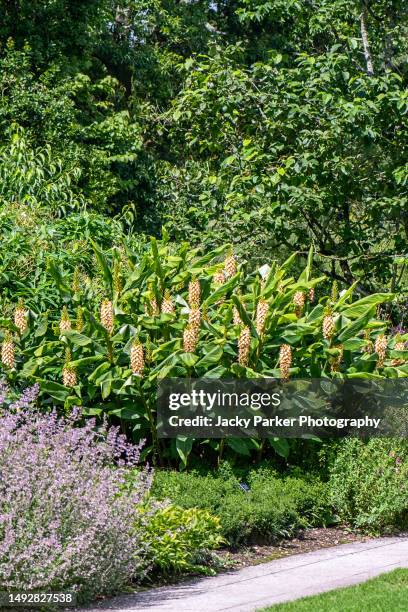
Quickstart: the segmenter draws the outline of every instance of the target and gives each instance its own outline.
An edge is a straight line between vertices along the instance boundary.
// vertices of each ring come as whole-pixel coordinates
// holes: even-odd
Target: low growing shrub
[[[75,591],[80,601],[117,591],[140,574],[145,555],[144,528],[134,528],[135,511],[150,487],[150,476],[148,470],[139,470],[132,489],[124,487],[126,472],[138,462],[140,448],[129,445],[116,429],[96,428],[94,420],[88,420],[84,426],[78,426],[78,417],[58,418],[55,413],[41,414],[33,406],[37,389],[26,392],[20,400],[8,401],[6,391],[2,386],[0,406],[0,591],[40,589]]]
[[[271,541],[292,535],[299,529],[314,525],[323,525],[332,518],[328,502],[326,485],[316,479],[307,480],[296,477],[279,478],[272,470],[261,469],[250,472],[246,482],[242,483],[231,473],[224,471],[222,475],[200,475],[196,473],[157,471],[151,493],[160,499],[169,498],[174,503],[184,508],[202,508],[219,517],[222,528],[222,533],[230,545],[235,546],[255,541]]]
[[[356,527],[375,533],[408,527],[408,440],[373,438],[367,442],[357,439],[348,439],[343,441],[333,465],[329,482],[330,498],[340,519]]]
[[[220,520],[212,515],[206,510],[194,508],[185,509],[174,505],[169,505],[162,507],[158,507],[149,520],[147,526],[147,534],[146,538],[148,555],[151,565],[151,569],[155,572],[168,575],[186,572],[201,573],[212,573],[208,566],[212,559],[210,551],[219,548],[223,543]]]

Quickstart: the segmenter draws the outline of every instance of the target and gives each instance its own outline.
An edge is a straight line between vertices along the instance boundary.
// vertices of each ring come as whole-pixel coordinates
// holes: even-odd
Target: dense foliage
[[[184,508],[171,504],[162,508],[160,507],[153,511],[147,523],[145,538],[147,553],[147,563],[150,563],[150,571],[166,576],[188,572],[209,574],[215,572],[209,565],[213,561],[211,551],[220,547],[225,542],[221,535],[221,527],[219,518],[212,515],[208,510],[200,509],[195,507]],[[143,513],[141,513],[142,525],[143,523]]]
[[[101,273],[93,279],[76,267],[73,272],[58,267],[52,259],[48,261],[48,274],[52,281],[48,300],[44,284],[42,295],[47,310],[43,311],[42,302],[31,301],[35,309],[27,309],[23,301],[16,304],[10,318],[3,318],[2,345],[2,369],[14,383],[27,381],[39,382],[46,403],[62,404],[67,410],[76,405],[83,405],[86,413],[120,419],[122,428],[136,440],[147,436],[149,441],[143,452],[153,454],[154,460],[161,463],[179,457],[185,465],[193,443],[192,439],[178,438],[170,448],[157,439],[155,420],[157,380],[164,377],[290,377],[404,377],[407,373],[405,345],[406,335],[386,336],[387,324],[376,318],[377,306],[393,300],[393,294],[374,294],[356,301],[353,286],[339,294],[335,285],[330,296],[318,288],[324,277],[313,278],[311,249],[304,271],[296,278],[289,273],[295,259],[292,255],[282,266],[263,265],[257,272],[249,272],[223,247],[202,255],[185,244],[176,248],[165,238],[160,243],[155,240],[136,253],[125,246],[113,249],[107,256],[94,244],[95,254]],[[245,456],[255,453],[260,457],[265,445],[255,440],[227,439],[226,446]],[[211,460],[224,453],[224,442],[212,441],[201,446]],[[271,439],[270,444],[286,457],[288,453],[288,443]],[[52,307],[51,301],[65,305]]]
[[[196,507],[208,510],[220,518],[223,535],[231,546],[236,546],[259,542],[273,542],[291,536],[298,530],[309,526],[330,524],[333,518],[328,498],[326,485],[318,480],[295,475],[282,478],[270,468],[259,468],[250,470],[242,481],[235,476],[227,464],[223,464],[218,473],[206,475],[161,471],[156,472],[151,494],[161,499],[169,499],[183,508],[191,508]]]
[[[165,191],[170,227],[178,238],[192,232],[196,239],[218,244],[231,234],[239,250],[258,249],[274,253],[282,245],[287,252],[297,247],[306,251],[312,239],[334,278],[347,283],[358,277],[366,288],[390,282],[391,262],[396,265],[394,287],[399,276],[407,243],[405,165],[407,153],[401,143],[402,122],[408,107],[400,76],[388,73],[374,78],[350,73],[348,56],[336,50],[323,56],[300,54],[289,67],[281,55],[273,56],[268,63],[257,63],[247,70],[240,65],[240,48],[231,48],[198,60],[189,66],[186,85],[176,102],[167,127],[173,143],[180,143],[178,159],[185,159],[183,166],[167,165],[169,179]]]
[[[408,524],[408,490],[407,485],[408,449],[406,440],[398,439],[374,439],[364,442],[357,439],[345,440],[340,446],[332,468],[330,483],[330,498],[341,520],[359,528],[378,533],[406,528]]]
[[[50,272],[56,266],[71,272],[78,266],[84,274],[97,275],[99,271],[90,239],[96,240],[102,249],[110,249],[113,245],[125,240],[119,222],[101,214],[89,212],[72,214],[65,218],[60,218],[47,208],[14,202],[0,208],[0,223],[2,231],[2,239],[0,245],[0,303],[2,315],[11,314],[14,302],[23,297],[27,307],[37,313],[43,312],[50,308],[62,308],[64,299],[55,284]],[[128,241],[136,251],[140,242],[129,238]]]
[[[1,0],[0,77],[2,94],[0,104],[0,195],[4,203],[38,204],[60,217],[87,209],[101,214],[116,215],[127,229],[157,233],[165,222],[172,237],[192,240],[213,247],[232,239],[237,249],[256,261],[260,250],[281,260],[294,249],[307,251],[312,240],[319,255],[316,263],[323,271],[347,285],[358,279],[360,292],[386,289],[405,291],[407,284],[407,74],[407,5],[401,0],[310,0],[306,2],[274,0],[171,1],[165,0],[99,0],[55,1]]]

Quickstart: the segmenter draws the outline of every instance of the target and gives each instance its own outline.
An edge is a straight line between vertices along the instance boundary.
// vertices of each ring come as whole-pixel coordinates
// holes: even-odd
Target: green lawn
[[[334,590],[320,595],[300,599],[295,601],[266,608],[263,612],[341,612],[406,612],[408,608],[408,570],[398,569],[356,586]]]

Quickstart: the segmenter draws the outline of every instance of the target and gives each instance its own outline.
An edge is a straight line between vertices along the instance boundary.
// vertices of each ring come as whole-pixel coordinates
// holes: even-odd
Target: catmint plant
[[[81,602],[102,594],[109,594],[119,590],[125,585],[141,577],[145,554],[144,548],[143,525],[135,529],[134,519],[136,510],[150,488],[151,472],[147,469],[134,470],[139,460],[140,448],[129,444],[116,428],[97,425],[92,419],[81,425],[79,408],[68,418],[59,417],[55,412],[43,414],[33,407],[38,394],[38,386],[27,389],[17,400],[7,401],[8,391],[4,383],[0,384],[0,590],[73,590]],[[128,472],[132,469],[132,487],[128,486]]]

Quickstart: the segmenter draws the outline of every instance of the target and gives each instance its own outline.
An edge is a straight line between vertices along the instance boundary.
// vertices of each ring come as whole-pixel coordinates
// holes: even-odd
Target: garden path
[[[129,595],[120,596],[87,608],[88,612],[96,612],[100,610],[166,612],[219,612],[223,611],[252,612],[266,606],[362,582],[385,572],[402,567],[408,567],[408,534],[395,537],[374,539],[361,543],[345,544],[308,553],[296,555],[222,574],[212,577],[189,580],[176,585],[156,588]]]

